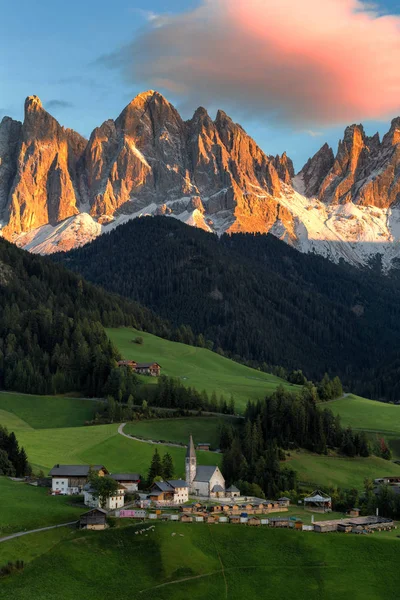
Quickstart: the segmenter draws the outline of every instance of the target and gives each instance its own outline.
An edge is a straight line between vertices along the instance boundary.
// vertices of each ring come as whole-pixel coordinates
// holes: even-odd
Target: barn
[[[106,519],[107,515],[107,511],[103,509],[99,508],[94,508],[80,516],[79,525],[80,529],[102,530],[107,527]]]

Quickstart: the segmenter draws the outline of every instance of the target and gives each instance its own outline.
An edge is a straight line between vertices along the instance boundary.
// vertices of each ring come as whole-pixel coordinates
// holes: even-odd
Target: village
[[[242,496],[239,489],[232,485],[225,488],[225,480],[218,466],[198,466],[194,442],[190,435],[185,461],[185,479],[173,479],[154,481],[146,493],[138,488],[142,477],[139,473],[110,473],[104,465],[55,465],[50,471],[52,495],[83,495],[83,503],[90,509],[79,517],[79,529],[103,530],[109,527],[109,518],[130,519],[138,521],[155,520],[188,523],[222,524],[226,523],[256,527],[264,526],[322,533],[335,532],[367,534],[377,531],[389,531],[397,528],[393,520],[376,515],[361,516],[358,508],[352,508],[344,518],[325,519],[332,511],[331,497],[319,489],[303,499],[301,507],[295,506],[299,513],[311,512],[311,523],[305,522],[304,518],[292,514],[290,498],[286,496],[271,500]],[[113,491],[102,497],[92,482],[93,477],[110,479],[114,482]],[[380,478],[375,480],[375,485],[384,483],[394,485],[399,483],[398,478]],[[208,444],[198,444],[197,449],[204,448]],[[318,520],[318,515],[325,515],[324,519]]]

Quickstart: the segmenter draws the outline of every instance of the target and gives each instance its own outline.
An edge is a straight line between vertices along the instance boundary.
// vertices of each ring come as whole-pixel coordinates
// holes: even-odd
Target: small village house
[[[133,360],[122,360],[117,362],[119,368],[120,367],[129,367],[133,369],[134,371],[136,368],[137,362]]]
[[[178,505],[185,504],[189,498],[189,491],[188,484],[183,480],[168,480],[166,481],[154,482],[150,492],[150,500],[162,504],[174,504]]]
[[[80,529],[103,530],[107,527],[106,519],[107,515],[107,511],[101,508],[94,508],[80,516],[79,525]]]
[[[108,475],[108,470],[102,465],[64,465],[56,464],[51,470],[49,474],[52,479],[52,493],[55,495],[66,495],[81,494],[84,486],[87,484],[90,470],[100,476]]]
[[[197,444],[197,450],[204,451],[209,451],[210,449],[211,444],[206,442],[201,442]]]
[[[138,491],[138,484],[139,486],[141,476],[137,473],[124,473],[120,474],[111,474],[110,477],[122,485],[129,493]]]
[[[236,486],[232,485],[228,487],[225,492],[226,497],[232,498],[241,496],[240,495],[240,491]]]
[[[287,507],[287,509],[290,505],[290,498],[286,497],[282,497],[278,499],[279,506],[282,507]]]
[[[160,377],[161,367],[158,363],[154,362],[152,363],[137,363],[135,369],[136,374],[151,376],[156,377]]]
[[[105,508],[108,510],[114,510],[123,507],[125,499],[124,496],[126,490],[120,483],[115,495],[111,496],[106,499]],[[84,505],[95,508],[103,508],[101,506],[100,499],[95,490],[89,482],[83,487],[84,499]]]

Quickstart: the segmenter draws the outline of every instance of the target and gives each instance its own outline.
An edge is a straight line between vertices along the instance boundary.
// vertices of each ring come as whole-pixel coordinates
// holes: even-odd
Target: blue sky
[[[109,69],[97,61],[100,56],[113,52],[131,41],[146,25],[146,12],[165,12],[166,3],[160,0],[133,1],[72,0],[68,2],[20,0],[2,5],[2,33],[0,40],[0,118],[6,114],[19,119],[23,119],[23,103],[26,96],[36,93],[52,114],[64,125],[75,129],[87,137],[93,128],[109,118],[116,118],[127,103],[138,93],[149,87],[141,81],[130,83],[122,77],[120,71]],[[326,140],[335,148],[346,124],[327,128],[319,128],[317,137],[301,129],[301,125],[275,123],[261,118],[241,117],[232,111],[227,110],[234,119],[239,121],[267,153],[281,153],[286,150],[298,169]],[[196,6],[197,0],[169,0],[167,12],[178,13]],[[400,15],[400,1],[386,0],[378,3],[380,10]],[[367,133],[384,132],[388,129],[388,121],[365,123]],[[183,116],[188,119],[197,107],[193,106],[184,110]],[[179,107],[179,97],[166,93],[167,98]],[[207,106],[213,116],[216,106]]]

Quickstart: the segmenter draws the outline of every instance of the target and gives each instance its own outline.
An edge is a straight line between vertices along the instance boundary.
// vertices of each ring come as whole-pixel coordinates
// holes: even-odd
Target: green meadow
[[[78,597],[90,597],[99,600],[140,598],[146,600],[204,600],[223,599],[234,600],[295,598],[299,600],[397,600],[400,580],[397,564],[400,546],[397,538],[335,534],[320,535],[314,533],[230,525],[183,524],[156,522],[155,531],[142,535],[134,535],[140,525],[95,532],[60,530],[38,534],[0,544],[0,561],[18,557],[27,562],[24,572],[3,579],[0,588],[0,598],[10,600],[52,599],[74,600]]]
[[[5,477],[0,477],[0,500],[1,504],[0,515],[0,538],[15,532],[40,528],[76,520],[83,511],[81,506],[77,506],[73,499],[66,497],[54,497],[49,494],[47,488],[36,487],[20,482],[14,482]]]
[[[194,417],[192,418],[176,418],[157,420],[136,421],[127,424],[124,429],[125,433],[151,440],[161,440],[167,442],[187,444],[189,436],[192,434],[195,444],[202,442],[209,443],[215,449],[219,447],[219,431],[223,423],[230,423],[235,428],[239,427],[242,420],[236,418]]]
[[[296,387],[277,377],[239,364],[206,349],[194,347],[160,338],[153,335],[129,328],[106,329],[111,340],[119,350],[125,359],[132,359],[138,362],[158,362],[162,368],[161,373],[170,376],[179,378],[185,385],[190,386],[200,391],[205,390],[210,394],[215,391],[218,397],[222,394],[228,401],[231,394],[234,396],[237,410],[242,413],[248,400],[260,399],[270,394],[280,385],[294,391]],[[139,336],[143,338],[144,342],[141,346],[133,342],[134,338]]]
[[[378,402],[350,394],[349,396],[322,404],[321,407],[328,406],[334,414],[339,414],[344,425],[348,425],[355,429],[360,429],[374,433],[377,432],[400,436],[400,405],[395,405]]]
[[[383,476],[400,476],[400,466],[392,462],[373,456],[366,458],[348,458],[335,455],[323,456],[302,451],[300,452],[292,452],[290,458],[283,463],[298,471],[298,480],[302,483],[317,487],[320,486],[350,488],[355,488],[362,489],[365,477],[373,479]]]
[[[0,424],[5,424],[6,417],[10,430],[14,427],[28,429],[38,429],[72,427],[83,425],[85,421],[92,420],[98,403],[89,399],[82,399],[59,396],[39,396],[10,392],[0,392]]]

